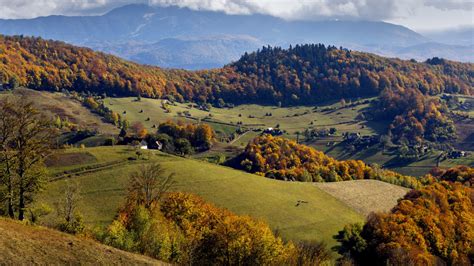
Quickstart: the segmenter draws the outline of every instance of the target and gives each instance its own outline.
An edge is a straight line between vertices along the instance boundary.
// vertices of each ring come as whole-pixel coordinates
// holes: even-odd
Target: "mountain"
[[[316,43],[354,48],[360,50],[409,59],[408,55],[397,53],[400,49],[429,42],[429,39],[405,27],[384,22],[362,21],[289,21],[271,16],[258,14],[250,15],[231,15],[219,12],[191,10],[187,8],[150,6],[137,4],[120,7],[100,16],[51,16],[32,19],[0,20],[0,33],[7,35],[15,35],[40,36],[47,39],[60,40],[117,55],[121,57],[141,63],[167,67],[191,69],[220,67],[239,58],[242,53],[255,50],[263,45],[268,45],[287,47],[291,44]],[[459,51],[457,47],[451,47],[451,52],[442,54],[454,59],[460,59],[465,50]],[[421,59],[426,59],[421,51],[413,51],[409,56]]]
[[[436,31],[430,31],[422,33],[429,38],[433,41],[442,43],[455,45],[472,46],[474,45],[474,27],[470,26],[471,27],[465,27],[457,29],[452,29]]]
[[[450,45],[432,42],[397,49],[395,53],[392,54],[395,56],[399,56],[405,58],[411,58],[422,61],[428,58],[438,57],[447,58],[458,61],[463,62],[474,62],[474,44],[464,46],[460,45]]]
[[[249,36],[229,35],[231,36],[224,35],[199,38],[167,38],[154,43],[149,44],[132,41],[116,44],[99,44],[95,45],[95,49],[101,51],[110,53],[126,59],[151,65],[163,66],[170,68],[184,68],[189,70],[208,69],[221,67],[238,58],[245,52],[251,52],[262,47],[263,43],[257,39]]]

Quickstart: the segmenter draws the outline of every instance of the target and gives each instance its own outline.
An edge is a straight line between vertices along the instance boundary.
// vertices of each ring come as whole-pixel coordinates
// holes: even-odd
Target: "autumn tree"
[[[14,114],[15,116],[15,109],[14,102],[9,99],[0,101],[0,174],[0,199],[2,202],[6,202],[7,213],[10,218],[15,218],[15,201],[17,194],[14,188],[15,179],[14,174],[15,166],[16,162],[15,157],[15,152],[11,144],[14,140],[16,134],[14,125],[16,124]]]
[[[85,226],[83,222],[82,215],[79,213],[78,208],[79,202],[81,198],[78,183],[73,181],[67,181],[64,190],[64,194],[59,200],[56,204],[57,212],[59,220],[58,229],[64,232],[74,234],[79,233],[83,231]]]
[[[9,213],[11,216],[11,201],[17,203],[16,209],[18,212],[18,219],[22,221],[25,217],[25,211],[27,206],[32,200],[33,195],[41,189],[44,172],[44,168],[43,159],[50,153],[55,134],[51,121],[40,114],[32,102],[28,102],[21,98],[7,99],[2,103],[0,112],[8,117],[2,117],[0,128],[2,128],[0,139],[3,144],[2,151],[2,160],[5,165],[2,172],[6,184],[7,198]]]
[[[133,201],[138,205],[143,205],[147,208],[150,208],[152,204],[159,202],[163,196],[171,187],[174,183],[173,178],[174,174],[165,175],[165,169],[159,164],[142,165],[139,170],[131,175],[130,178],[128,190],[128,200]]]
[[[264,135],[255,138],[247,145],[243,153],[238,157],[240,161],[236,167],[271,178],[283,180],[310,182],[332,182],[362,179],[374,179],[412,188],[416,188],[420,186],[420,182],[414,177],[406,176],[390,171],[368,166],[364,162],[357,160],[340,161],[328,156],[314,148],[299,144],[292,140],[268,135]]]
[[[439,183],[437,182],[417,190],[412,190],[394,207],[390,213],[378,213],[370,215],[361,231],[359,227],[347,227],[339,236],[339,240],[343,246],[341,250],[343,254],[349,254],[361,264],[375,264],[380,265],[389,263],[395,265],[472,265],[473,253],[474,226],[473,189],[462,185],[443,181]]]
[[[136,122],[132,124],[131,129],[133,133],[134,134],[139,138],[141,139],[145,138],[148,133],[148,131],[144,125],[140,122]]]

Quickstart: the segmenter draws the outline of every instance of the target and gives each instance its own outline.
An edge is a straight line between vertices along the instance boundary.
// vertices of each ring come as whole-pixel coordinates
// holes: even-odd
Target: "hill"
[[[0,218],[0,264],[14,264],[18,265],[25,264],[75,264],[79,262],[82,264],[118,264],[141,265],[167,265],[147,257],[122,251],[96,242],[88,239],[77,237],[47,228],[36,226],[29,226],[8,219]]]
[[[91,46],[96,50],[110,53],[129,60],[143,64],[154,65],[169,68],[183,68],[189,70],[209,69],[221,67],[237,59],[245,52],[252,52],[263,46],[265,43],[253,37],[244,35],[218,35],[206,37],[190,37],[186,38],[182,37],[170,38],[163,39],[152,43],[142,43],[134,41],[130,41],[122,43],[101,43]]]
[[[224,207],[237,214],[245,214],[268,222],[273,230],[278,230],[282,237],[293,240],[323,240],[330,245],[336,245],[333,237],[345,224],[362,221],[364,217],[340,201],[310,183],[284,182],[269,179],[201,161],[172,156],[158,152],[145,153],[142,160],[127,160],[131,157],[136,158],[135,149],[128,147],[118,146],[81,149],[69,149],[64,151],[65,154],[74,154],[78,157],[82,154],[87,157],[91,155],[96,158],[96,162],[84,162],[77,164],[75,160],[68,160],[66,156],[58,156],[59,159],[63,158],[61,166],[51,167],[49,172],[58,179],[49,183],[46,189],[38,198],[38,203],[45,203],[52,206],[62,194],[69,175],[72,182],[78,182],[81,196],[79,208],[83,215],[86,223],[90,226],[103,226],[109,224],[115,216],[117,208],[123,203],[129,176],[143,164],[158,162],[165,168],[167,173],[175,173],[174,179],[176,183],[171,190],[195,193],[219,207]],[[299,200],[307,201],[309,203],[296,206]]]
[[[212,125],[222,143],[217,144],[209,152],[193,155],[197,158],[214,161],[216,157],[223,156],[228,159],[235,157],[243,150],[250,140],[261,134],[263,130],[279,125],[283,133],[282,137],[295,140],[299,138],[300,143],[313,147],[338,160],[361,160],[368,164],[377,164],[405,175],[422,176],[426,174],[433,168],[437,166],[437,159],[443,151],[434,149],[416,160],[412,161],[404,161],[399,159],[397,149],[384,149],[383,144],[378,143],[357,149],[351,151],[350,144],[344,138],[345,132],[357,132],[364,136],[384,135],[388,126],[388,121],[368,121],[360,119],[361,114],[369,112],[370,102],[377,98],[367,98],[352,102],[355,104],[342,108],[339,102],[330,101],[321,103],[314,106],[302,106],[282,107],[245,104],[229,108],[213,108],[209,111],[200,110],[198,106],[184,103],[176,103],[168,106],[166,111],[162,107],[163,100],[142,98],[141,101],[136,101],[136,97],[109,97],[103,100],[105,106],[120,114],[132,124],[138,122],[143,123],[152,134],[157,129],[152,127],[168,120],[192,122],[200,121]],[[458,138],[455,142],[458,149],[472,151],[473,142],[469,137],[472,131],[469,121],[458,121],[456,125]],[[474,156],[472,153],[466,157],[444,160],[439,163],[439,167],[451,167],[455,165],[472,165]],[[310,138],[306,132],[326,130],[328,132],[331,127],[337,131],[329,136]],[[244,133],[237,133],[239,127],[250,130]]]
[[[1,37],[0,48],[3,52],[0,56],[0,82],[11,88],[19,84],[35,89],[57,90],[64,89],[111,95],[142,95],[154,98],[166,98],[180,102],[193,101],[200,104],[213,103],[217,105],[251,103],[279,105],[291,105],[314,104],[324,100],[336,100],[381,95],[380,100],[368,115],[375,119],[392,121],[391,133],[395,141],[405,138],[411,141],[419,141],[424,138],[433,141],[445,141],[454,137],[454,126],[447,116],[447,109],[438,101],[429,96],[445,93],[473,94],[474,75],[473,64],[463,64],[435,58],[424,63],[383,58],[378,56],[320,45],[303,45],[288,49],[265,47],[259,51],[243,55],[240,60],[221,69],[193,72],[177,70],[166,70],[155,67],[137,65],[112,56],[58,42],[22,37]]]
[[[120,7],[100,16],[54,16],[15,20],[0,20],[0,34],[34,36],[64,41],[118,55],[123,58],[146,64],[158,64],[163,67],[175,67],[188,69],[221,67],[230,62],[236,60],[245,52],[255,50],[255,42],[240,37],[247,36],[255,39],[257,43],[284,46],[306,43],[321,43],[339,46],[386,55],[392,54],[398,49],[427,42],[430,40],[406,27],[388,23],[373,21],[346,21],[340,20],[306,21],[291,21],[271,16],[258,14],[248,15],[231,15],[220,12],[214,12],[202,10],[194,10],[172,6],[150,6],[137,4]],[[204,64],[203,58],[196,55],[194,49],[181,49],[183,45],[189,48],[201,47],[206,55]],[[238,45],[227,42],[229,48],[222,45],[229,37],[243,41]],[[184,39],[194,39],[194,44],[181,40]],[[128,43],[133,43],[133,48],[124,48]],[[167,41],[174,38],[173,42]]]
[[[53,92],[37,91],[24,88],[19,88],[10,93],[8,92],[0,93],[0,99],[1,99],[10,95],[18,96],[34,102],[38,109],[45,114],[53,118],[60,117],[62,121],[67,121],[74,125],[79,130],[88,130],[95,131],[101,134],[106,134],[110,135],[117,134],[119,130],[111,124],[104,121],[104,119],[97,114],[93,113],[79,102],[72,99],[63,93]]]

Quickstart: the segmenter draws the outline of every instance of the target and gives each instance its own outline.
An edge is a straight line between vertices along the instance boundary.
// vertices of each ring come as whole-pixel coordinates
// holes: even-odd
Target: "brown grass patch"
[[[340,200],[356,211],[366,216],[372,212],[388,212],[397,204],[397,200],[403,197],[410,189],[375,180],[353,180],[355,181],[350,181],[326,183],[316,183],[316,186],[324,191]]]
[[[57,153],[53,154],[46,159],[45,163],[47,167],[63,167],[77,165],[88,164],[97,162],[97,158],[95,156],[88,152],[77,152],[75,153]]]
[[[0,265],[69,265],[73,264],[100,265],[166,265],[148,257],[122,251],[99,243],[93,240],[77,237],[42,227],[24,225],[18,222],[6,219],[0,218]]]

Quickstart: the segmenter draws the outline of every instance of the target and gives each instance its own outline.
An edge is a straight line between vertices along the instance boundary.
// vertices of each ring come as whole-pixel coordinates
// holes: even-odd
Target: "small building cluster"
[[[359,133],[349,132],[343,134],[343,137],[347,144],[352,145],[358,149],[368,148],[369,147],[379,143],[381,138],[377,135],[365,136],[361,136],[361,134]]]
[[[455,150],[448,152],[447,157],[450,159],[456,159],[464,157],[465,157],[469,154],[467,152],[459,150]]]
[[[266,129],[263,132],[263,134],[269,134],[273,136],[279,136],[283,135],[283,131],[281,129],[277,128],[274,128],[270,127]]]

